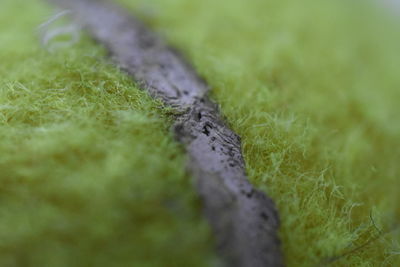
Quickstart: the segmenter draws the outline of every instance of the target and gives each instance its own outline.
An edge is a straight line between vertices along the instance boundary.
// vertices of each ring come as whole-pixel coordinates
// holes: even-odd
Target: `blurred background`
[[[275,199],[281,218],[280,238],[287,266],[400,266],[400,196],[400,123],[399,119],[400,79],[399,71],[400,53],[400,1],[238,0],[119,0],[114,1],[139,18],[181,51],[210,85],[212,98],[218,102],[229,124],[242,138],[242,148],[251,182]],[[221,266],[214,248],[212,233],[202,215],[201,203],[193,189],[191,177],[185,170],[185,151],[175,141],[170,130],[172,122],[171,112],[152,99],[110,61],[104,48],[93,40],[68,13],[46,1],[34,0],[0,0],[0,206],[0,266],[57,266],[101,266]]]

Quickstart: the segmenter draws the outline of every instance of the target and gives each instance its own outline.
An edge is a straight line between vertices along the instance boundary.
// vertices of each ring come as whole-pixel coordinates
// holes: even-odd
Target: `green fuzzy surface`
[[[164,108],[135,87],[131,80],[105,61],[105,53],[96,45],[85,38],[77,45],[51,53],[40,46],[36,28],[54,12],[40,1],[7,0],[1,2],[0,17],[1,46],[0,87],[0,206],[0,267],[33,267],[114,266],[208,266],[213,259],[213,250],[208,227],[202,218],[198,201],[193,191],[190,179],[185,173],[183,151],[173,140],[170,130],[170,119],[165,115]]]
[[[242,136],[243,150],[251,181],[266,192],[276,201],[281,218],[280,233],[286,264],[292,266],[400,266],[399,224],[400,220],[400,155],[399,86],[400,38],[397,21],[388,17],[383,9],[373,8],[362,1],[216,0],[120,0],[176,46],[181,49],[213,88],[212,94],[233,129]],[[209,230],[202,220],[199,205],[191,187],[190,178],[184,174],[184,151],[175,143],[169,130],[170,119],[160,104],[152,101],[104,59],[104,52],[85,38],[77,44],[50,53],[40,46],[35,29],[52,11],[38,1],[2,0],[0,12],[0,128],[0,184],[2,209],[0,215],[0,266],[213,266],[215,262]]]
[[[375,9],[357,1],[299,1],[279,0],[187,1],[183,0],[133,1],[122,1],[138,12],[151,25],[184,51],[213,88],[213,94],[231,125],[243,138],[243,150],[251,180],[270,195],[277,203],[282,222],[281,237],[287,266],[313,266],[330,264],[340,266],[398,266],[400,262],[398,241],[400,173],[399,163],[400,157],[400,124],[399,119],[400,79],[398,73],[400,58],[398,51],[400,44],[399,32],[395,26],[397,22],[385,18],[385,10]]]

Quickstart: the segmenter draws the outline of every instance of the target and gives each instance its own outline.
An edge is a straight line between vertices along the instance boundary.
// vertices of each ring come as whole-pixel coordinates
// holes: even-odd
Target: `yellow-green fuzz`
[[[218,102],[231,127],[242,137],[243,151],[251,181],[266,192],[276,201],[282,222],[280,233],[285,261],[288,266],[315,266],[332,260],[331,266],[400,266],[399,229],[400,154],[399,87],[400,37],[395,20],[387,18],[385,11],[357,1],[216,0],[120,0],[184,53],[211,85],[213,98]],[[3,0],[0,9],[0,202],[0,266],[214,266],[216,262],[210,230],[202,217],[200,205],[184,167],[184,150],[172,139],[170,111],[138,89],[131,80],[108,61],[102,48],[84,36],[79,43],[50,53],[40,45],[37,26],[55,13],[44,1]]]

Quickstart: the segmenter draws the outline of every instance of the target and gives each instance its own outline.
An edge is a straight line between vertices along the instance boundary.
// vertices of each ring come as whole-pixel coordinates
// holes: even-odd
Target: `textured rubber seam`
[[[105,46],[113,60],[118,66],[132,76],[135,81],[153,97],[159,99],[177,111],[177,115],[174,129],[177,139],[185,146],[188,156],[188,169],[194,177],[197,190],[202,199],[206,215],[213,229],[217,242],[217,247],[226,266],[251,267],[283,266],[280,248],[280,242],[277,235],[279,224],[279,218],[273,201],[262,192],[254,188],[248,181],[245,170],[245,163],[241,153],[241,140],[223,121],[217,107],[207,96],[209,89],[205,81],[201,79],[183,57],[133,16],[114,4],[97,0],[51,0],[61,7],[69,9],[75,20],[83,26],[96,41]]]

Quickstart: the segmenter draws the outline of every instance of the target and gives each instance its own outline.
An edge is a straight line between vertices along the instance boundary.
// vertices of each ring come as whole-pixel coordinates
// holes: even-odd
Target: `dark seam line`
[[[273,202],[266,194],[254,188],[247,179],[244,160],[242,156],[240,138],[225,124],[216,105],[208,97],[209,87],[179,53],[169,46],[159,37],[133,16],[116,5],[101,0],[50,0],[50,1],[70,10],[73,16],[89,33],[97,42],[105,46],[114,62],[125,71],[144,89],[154,98],[162,100],[166,105],[174,108],[178,113],[174,127],[175,137],[185,146],[188,156],[187,168],[194,178],[197,190],[203,202],[205,214],[211,224],[217,243],[217,247],[226,266],[249,267],[283,266],[280,244],[278,237],[279,217]]]

